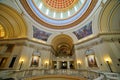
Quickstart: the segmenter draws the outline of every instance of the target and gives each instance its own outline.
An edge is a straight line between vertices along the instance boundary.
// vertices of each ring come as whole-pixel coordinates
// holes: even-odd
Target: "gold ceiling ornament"
[[[74,7],[74,4],[75,6],[78,2],[78,0],[42,0],[43,4],[48,8],[54,11],[59,12],[64,12]]]
[[[5,36],[5,32],[3,27],[4,26],[0,25],[0,38]]]

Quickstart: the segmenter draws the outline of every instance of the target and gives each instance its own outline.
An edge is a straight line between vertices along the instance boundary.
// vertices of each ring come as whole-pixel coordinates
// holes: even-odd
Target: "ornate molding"
[[[41,43],[27,38],[17,38],[15,39],[4,39],[0,40],[1,44],[0,42],[0,45],[9,44],[13,44],[18,45],[25,46],[37,49],[49,51],[51,50],[51,46],[50,45]]]
[[[111,42],[120,41],[120,33],[118,32],[114,33],[99,33],[98,35],[94,36],[93,37],[79,43],[75,44],[75,50],[78,50],[91,47],[102,43],[105,42]]]

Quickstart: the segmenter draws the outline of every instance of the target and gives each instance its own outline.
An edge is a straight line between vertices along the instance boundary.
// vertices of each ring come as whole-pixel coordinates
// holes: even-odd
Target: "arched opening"
[[[10,7],[7,6],[3,4],[0,4],[0,25],[2,25],[2,27],[0,27],[1,28],[0,31],[2,30],[2,36],[5,36],[3,37],[8,39],[9,37],[9,39],[12,38],[23,38],[27,36],[27,29],[24,19],[22,17],[22,15],[21,15],[16,11]],[[4,27],[5,34],[3,33],[3,29]]]
[[[74,56],[73,41],[72,38],[67,35],[63,34],[56,36],[52,41],[52,46],[54,50],[55,54],[54,52],[53,63],[53,68],[56,69],[73,69],[74,67],[74,60],[73,56]]]
[[[74,55],[73,54],[72,50],[73,52],[73,42],[72,38],[67,35],[63,34],[56,36],[52,41],[52,45],[56,53],[55,52],[55,56],[60,57],[66,57]]]

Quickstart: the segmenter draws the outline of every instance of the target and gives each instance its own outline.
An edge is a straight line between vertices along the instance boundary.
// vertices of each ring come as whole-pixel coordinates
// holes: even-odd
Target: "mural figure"
[[[70,50],[70,48],[66,45],[61,45],[58,49],[58,54],[56,55],[60,57],[61,55],[61,57],[64,56],[65,57],[66,56],[70,56],[71,55]]]
[[[72,32],[75,34],[78,39],[81,39],[91,34],[92,34],[92,20],[90,23],[81,28],[76,31]]]
[[[48,37],[52,34],[50,33],[48,33],[37,28],[33,26],[33,37],[37,39],[40,39],[44,41],[47,41]]]

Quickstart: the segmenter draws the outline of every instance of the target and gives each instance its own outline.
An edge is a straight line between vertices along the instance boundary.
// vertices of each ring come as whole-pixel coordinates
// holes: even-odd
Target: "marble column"
[[[61,68],[60,67],[60,63],[61,62],[57,61],[57,69]]]
[[[67,69],[70,69],[70,61],[67,61]]]

